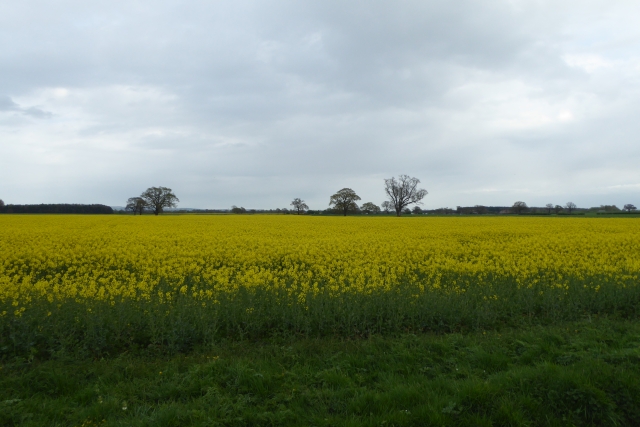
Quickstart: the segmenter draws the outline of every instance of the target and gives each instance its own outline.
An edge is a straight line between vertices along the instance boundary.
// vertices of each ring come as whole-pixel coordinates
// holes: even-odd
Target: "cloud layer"
[[[638,2],[564,1],[442,1],[327,1],[314,3],[287,1],[185,2],[170,1],[144,2],[19,1],[4,7],[0,22],[0,197],[9,203],[72,202],[120,205],[152,184],[172,187],[185,207],[226,208],[232,205],[267,208],[284,207],[295,197],[302,197],[314,209],[326,208],[330,194],[343,187],[352,187],[366,201],[383,201],[383,178],[403,173],[419,177],[429,193],[424,204],[430,208],[461,205],[509,205],[518,199],[533,205],[574,201],[580,206],[639,203],[640,30],[635,21],[640,11]]]

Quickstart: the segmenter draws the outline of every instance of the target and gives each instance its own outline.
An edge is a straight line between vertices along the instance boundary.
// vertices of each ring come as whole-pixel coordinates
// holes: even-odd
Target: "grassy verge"
[[[171,356],[152,355],[152,350],[98,360],[62,358],[39,361],[36,357],[3,362],[0,371],[0,426],[43,426],[183,426],[314,425],[318,426],[501,425],[640,425],[640,321],[598,320],[464,334],[387,336],[356,340],[332,338],[269,339],[262,341],[223,342],[206,350]]]

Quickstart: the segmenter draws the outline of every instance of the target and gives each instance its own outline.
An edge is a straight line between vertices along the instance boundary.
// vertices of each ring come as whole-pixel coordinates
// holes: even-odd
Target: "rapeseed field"
[[[633,316],[638,313],[640,261],[640,227],[635,219],[543,217],[432,217],[410,218],[380,217],[248,216],[51,216],[5,215],[0,218],[0,352],[9,354],[80,346],[96,353],[136,346],[155,346],[180,350],[224,338],[256,337],[277,334],[325,335],[330,334],[360,335],[428,330],[441,331],[493,328],[503,325],[589,318],[593,316]]]

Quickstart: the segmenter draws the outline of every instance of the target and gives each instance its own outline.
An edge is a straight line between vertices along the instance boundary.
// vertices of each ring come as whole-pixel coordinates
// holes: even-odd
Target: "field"
[[[0,426],[151,426],[155,427],[212,426],[452,426],[639,426],[640,422],[640,323],[600,319],[510,330],[437,335],[424,334],[349,340],[329,337],[222,342],[202,351],[166,356],[135,353],[97,359],[60,358],[29,362],[17,360],[0,367]]]
[[[428,331],[445,332],[491,329],[507,325],[542,324],[607,315],[634,317],[639,311],[640,228],[634,219],[502,218],[434,218],[251,216],[1,216],[0,221],[0,351],[4,356],[82,350],[94,356],[136,348],[156,347],[171,351],[183,351],[224,338],[238,339],[285,335],[310,336],[334,335],[355,337],[373,334]]]
[[[156,426],[211,425],[364,425],[373,426],[448,425],[638,425],[640,421],[640,287],[640,227],[634,218],[500,217],[430,217],[426,218],[196,215],[138,216],[49,216],[0,215],[0,424],[28,426],[152,425]]]

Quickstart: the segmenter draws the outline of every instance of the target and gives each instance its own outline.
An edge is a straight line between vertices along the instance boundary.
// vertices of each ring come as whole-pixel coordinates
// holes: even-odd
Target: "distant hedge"
[[[100,204],[92,204],[88,205],[84,204],[50,204],[16,205],[9,204],[2,207],[0,207],[0,213],[29,214],[113,214],[114,212],[112,208],[108,206]]]
[[[640,214],[640,212],[636,210],[635,210],[631,212],[622,211],[616,212],[597,212],[597,215],[636,215]]]

